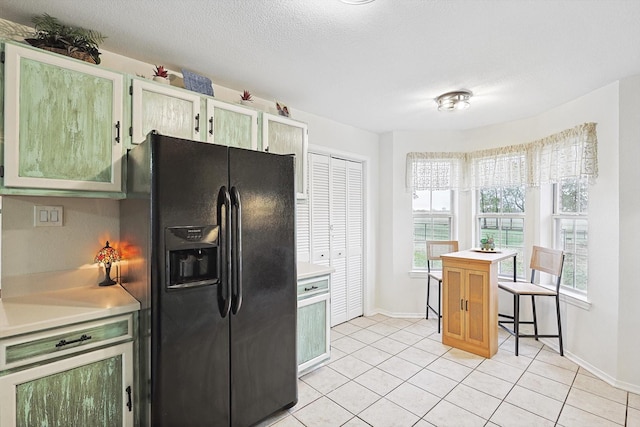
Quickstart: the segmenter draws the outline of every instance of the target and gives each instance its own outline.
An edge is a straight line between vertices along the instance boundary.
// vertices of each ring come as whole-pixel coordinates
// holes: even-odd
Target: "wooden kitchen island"
[[[510,258],[514,258],[514,272],[516,252],[512,250],[502,250],[490,253],[470,250],[441,255],[443,266],[443,297],[442,310],[443,322],[442,343],[454,347],[488,358],[492,357],[497,352],[498,344],[498,262]]]

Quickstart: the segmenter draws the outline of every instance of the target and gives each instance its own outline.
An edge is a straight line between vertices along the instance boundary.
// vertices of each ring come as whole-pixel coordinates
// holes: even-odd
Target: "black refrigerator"
[[[293,406],[297,401],[295,199],[293,157],[272,154],[168,137],[152,132],[146,141],[130,150],[127,157],[127,198],[121,201],[120,211],[122,262],[122,285],[141,302],[137,372],[139,424],[145,426],[230,426],[245,427],[253,425],[276,411]]]

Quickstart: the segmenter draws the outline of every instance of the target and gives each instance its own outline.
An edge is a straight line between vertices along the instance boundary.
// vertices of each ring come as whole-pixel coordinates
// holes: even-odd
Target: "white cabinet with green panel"
[[[50,330],[11,337],[0,341],[0,425],[5,426],[118,426],[134,426],[133,389],[133,316],[129,314]]]
[[[299,280],[297,290],[298,294],[297,335],[297,352],[298,372],[299,376],[317,367],[330,358],[330,329],[329,302],[330,274]]]
[[[308,132],[307,124],[300,122],[281,116],[263,113],[262,136],[263,149],[269,152],[279,154],[291,154],[295,155],[295,165],[296,169],[295,183],[297,198],[305,198],[307,193],[307,175],[306,170],[307,166]]]
[[[207,142],[228,146],[257,150],[258,138],[258,113],[257,111],[234,104],[230,104],[209,98],[207,98]]]
[[[138,144],[145,140],[147,135],[150,131],[155,130],[163,135],[193,140],[201,140],[201,127],[205,126],[201,118],[201,96],[197,93],[163,84],[140,79],[133,79],[132,86],[132,143]]]
[[[122,174],[121,170],[123,109],[123,75],[83,62],[32,48],[5,43],[4,99],[4,187],[117,192],[121,191]]]

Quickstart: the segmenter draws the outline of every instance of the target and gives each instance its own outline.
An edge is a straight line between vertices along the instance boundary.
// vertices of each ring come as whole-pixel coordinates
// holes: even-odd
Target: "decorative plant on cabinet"
[[[24,40],[33,46],[99,65],[101,61],[99,56],[98,45],[103,42],[106,37],[97,31],[85,29],[80,27],[74,27],[62,24],[58,19],[45,13],[32,19],[36,31],[33,38],[28,38]]]

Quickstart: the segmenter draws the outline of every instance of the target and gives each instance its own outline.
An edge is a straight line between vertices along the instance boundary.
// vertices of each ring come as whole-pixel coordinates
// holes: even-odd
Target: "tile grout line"
[[[479,363],[473,367],[460,363],[454,358],[450,358],[446,357],[452,349],[451,347],[441,354],[436,354],[415,346],[417,344],[427,339],[437,342],[442,342],[431,338],[436,333],[435,329],[428,336],[405,330],[423,320],[422,318],[414,321],[406,321],[410,323],[400,327],[396,326],[401,322],[389,322],[392,318],[387,317],[376,321],[372,324],[364,328],[353,324],[350,325],[358,329],[346,334],[336,331],[342,335],[336,341],[346,336],[364,346],[359,349],[354,351],[346,352],[339,349],[344,355],[331,363],[334,363],[345,357],[350,356],[358,361],[370,365],[367,369],[354,378],[344,375],[328,364],[323,366],[331,369],[334,372],[346,378],[347,382],[339,386],[327,393],[322,393],[305,381],[301,379],[305,384],[313,390],[321,394],[321,396],[307,403],[305,407],[317,401],[321,397],[325,397],[353,416],[346,421],[347,423],[355,419],[369,425],[367,422],[331,398],[328,394],[351,382],[363,387],[378,396],[376,400],[360,411],[360,414],[383,399],[385,399],[410,414],[419,418],[416,424],[422,420],[428,422],[425,418],[431,411],[437,405],[444,401],[483,419],[481,415],[475,413],[452,402],[446,400],[453,390],[462,384],[480,393],[492,396],[484,391],[462,383],[474,372],[478,372],[492,377],[498,379],[502,379],[492,374],[489,374],[478,369],[484,361],[489,359],[485,358]],[[404,384],[410,384],[416,386],[408,382],[424,369],[448,379],[453,379],[438,372],[427,368],[440,359],[471,369],[461,380],[456,380],[456,385],[441,397],[432,393],[428,390],[418,387],[420,389],[434,396],[438,399],[436,404],[434,405],[421,417],[404,407],[388,399],[387,396]],[[370,388],[356,381],[357,378],[372,370],[376,368],[382,372],[395,378],[402,382],[391,389],[382,396]],[[355,352],[369,347],[387,354],[388,352],[372,345],[386,338],[407,347],[398,352],[388,353],[390,356],[376,364],[372,364],[353,355]],[[503,398],[499,400],[499,404],[486,421],[485,425],[492,423],[491,419],[496,413],[502,404],[507,403],[511,405],[506,399],[527,372],[533,375],[540,376],[546,380],[564,383],[555,379],[533,372],[529,372],[532,363],[536,361],[547,364],[556,368],[570,370],[551,362],[544,360],[538,359],[544,349],[545,345],[543,343],[542,346],[537,348],[531,360],[512,384]],[[396,357],[404,362],[420,367],[419,371],[404,379],[379,367],[380,365]],[[539,395],[562,403],[560,410],[553,424],[558,425],[560,417],[566,406],[573,406],[567,404],[568,398],[573,389],[580,390],[586,393],[593,394],[595,397],[609,399],[599,395],[575,386],[576,381],[578,377],[580,364],[574,372],[571,384],[566,384],[569,388],[567,393],[562,401],[557,400],[552,397],[529,388],[522,386],[526,389]],[[429,354],[437,357],[426,365],[417,364],[398,355],[401,353],[412,348]],[[351,335],[367,330],[382,336],[372,342],[366,342]],[[421,338],[411,344],[400,340],[391,336],[399,332],[404,332]],[[382,324],[398,329],[385,335],[368,328]],[[629,415],[629,408],[630,394],[628,391],[626,395],[625,414],[624,419],[626,425]],[[541,415],[530,411],[524,408],[514,405],[516,407],[541,418],[548,419]],[[592,412],[581,410],[585,412],[608,421],[613,421]],[[516,364],[512,365],[503,361],[496,360],[498,363],[520,369]],[[295,416],[295,413],[288,413],[303,425],[307,426]],[[499,343],[499,347],[508,341],[509,337],[507,337]],[[508,349],[503,348],[504,352],[511,353]],[[521,355],[528,358],[529,356]]]

